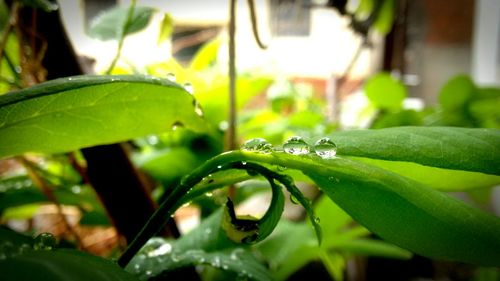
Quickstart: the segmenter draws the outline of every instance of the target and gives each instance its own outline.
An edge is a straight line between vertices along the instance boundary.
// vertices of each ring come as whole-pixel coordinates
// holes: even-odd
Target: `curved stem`
[[[143,228],[118,260],[118,265],[125,267],[142,246],[164,226],[178,208],[184,204],[187,198],[191,198],[192,188],[207,176],[218,171],[235,168],[234,162],[248,162],[250,161],[283,166],[304,171],[317,172],[321,169],[321,174],[330,175],[331,171],[320,165],[311,159],[309,165],[304,165],[304,160],[306,156],[302,157],[298,160],[283,152],[277,152],[270,154],[257,153],[238,151],[231,151],[219,155],[207,161],[183,179],[151,217]],[[297,194],[298,190],[289,176],[277,174],[271,171],[273,176],[291,192],[307,210],[314,224],[314,216],[311,215],[309,202]],[[342,162],[337,165],[331,165],[338,170],[342,170]],[[317,233],[318,228],[315,226]],[[341,162],[350,160],[342,160]]]

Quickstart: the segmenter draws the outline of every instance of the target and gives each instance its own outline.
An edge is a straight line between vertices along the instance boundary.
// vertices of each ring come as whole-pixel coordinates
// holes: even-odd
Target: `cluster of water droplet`
[[[330,159],[335,158],[337,150],[337,146],[330,138],[326,137],[320,139],[316,142],[312,148],[304,139],[298,136],[290,137],[283,145],[284,152],[289,154],[296,155],[303,155],[310,154],[313,150],[315,154],[324,159]],[[275,150],[272,145],[263,138],[255,138],[249,140],[245,142],[241,148],[242,150],[247,151],[258,152],[268,154]]]
[[[16,245],[10,241],[4,241],[0,243],[0,260],[4,260],[30,251],[37,250],[51,250],[55,247],[56,243],[56,239],[52,234],[48,233],[42,233],[37,236],[33,239],[33,244],[31,245],[24,243],[20,245]]]
[[[162,238],[152,238],[147,243],[133,259],[126,269],[128,271],[138,276],[142,279],[147,279],[160,273],[167,268],[175,268],[177,264],[182,264],[207,265],[224,270],[238,270],[242,267],[244,262],[244,249],[234,249],[229,255],[229,259],[227,256],[216,253],[208,253],[202,250],[194,249],[180,252],[172,250],[172,245],[166,240]],[[241,277],[252,278],[251,274],[243,270],[239,272]]]
[[[55,247],[56,243],[56,240],[54,236],[50,233],[42,233],[35,237],[33,244],[33,249],[36,250],[51,250]]]

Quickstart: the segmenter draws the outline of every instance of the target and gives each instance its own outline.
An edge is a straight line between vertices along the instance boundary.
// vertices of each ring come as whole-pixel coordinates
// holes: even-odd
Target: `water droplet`
[[[310,147],[302,138],[298,136],[295,136],[290,138],[284,143],[283,148],[285,152],[294,155],[304,155],[310,153]]]
[[[51,250],[55,247],[56,241],[54,236],[50,233],[42,233],[37,236],[36,236],[34,241],[33,248],[36,250]]]
[[[211,264],[212,266],[216,267],[220,267],[221,265],[220,257],[216,256],[215,256]]]
[[[151,145],[157,145],[159,142],[160,141],[158,136],[154,135],[151,135],[146,138],[148,144]]]
[[[166,78],[168,80],[172,82],[175,82],[176,81],[176,77],[174,73],[167,73]]]
[[[175,263],[179,262],[181,260],[177,253],[172,253],[171,256],[171,260]]]
[[[167,254],[171,252],[172,248],[172,247],[169,243],[165,243],[156,249],[148,253],[148,257],[154,257]]]
[[[320,139],[315,143],[314,147],[315,153],[319,156],[324,159],[330,159],[335,158],[337,150],[337,146],[336,145],[330,138],[326,137]]]
[[[219,129],[222,131],[226,131],[228,129],[229,125],[230,124],[226,121],[221,121],[219,124]]]
[[[296,205],[300,203],[298,199],[294,196],[291,194],[290,195],[290,200],[293,204],[297,204]]]
[[[185,90],[191,94],[193,94],[194,90],[192,84],[190,83],[184,83],[183,87],[184,87]]]
[[[75,185],[71,187],[71,191],[76,194],[82,193],[81,192],[81,187],[79,185]]]
[[[205,196],[208,197],[212,197],[213,195],[213,193],[212,192],[209,192],[205,193]]]
[[[172,130],[174,130],[174,131],[181,127],[184,127],[184,124],[182,122],[178,121],[177,121],[173,123],[172,126]]]
[[[320,222],[320,218],[318,217],[314,217],[314,222],[317,224],[321,223]]]
[[[218,169],[222,169],[222,165],[218,165],[217,168]]]
[[[207,228],[206,230],[205,228],[205,234],[208,235],[212,233],[212,229],[211,228]]]
[[[247,165],[247,162],[246,161],[242,161],[241,163],[243,166]]]
[[[278,165],[277,168],[278,171],[284,171],[288,168],[287,167],[280,165]]]
[[[245,142],[241,148],[242,150],[247,151],[258,152],[267,154],[272,152],[274,150],[273,149],[272,145],[262,138],[254,138]]]
[[[223,271],[224,270],[228,270],[229,268],[229,266],[225,264],[223,265],[222,266]]]
[[[22,244],[19,248],[19,253],[24,253],[29,251],[33,249],[32,248],[29,244]]]
[[[2,260],[15,255],[17,254],[17,250],[13,243],[9,241],[7,241],[0,244],[0,260]]]
[[[147,270],[145,273],[146,276],[151,276],[152,275],[152,271],[151,270]]]
[[[230,257],[233,260],[238,260],[240,259],[240,255],[244,252],[244,250],[240,248],[237,248],[235,249],[231,252]]]
[[[196,114],[200,117],[203,117],[203,111],[199,103],[195,101],[194,104],[195,109],[194,110]]]

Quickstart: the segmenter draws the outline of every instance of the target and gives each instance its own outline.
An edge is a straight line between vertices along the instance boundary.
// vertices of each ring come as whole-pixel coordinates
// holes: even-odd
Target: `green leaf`
[[[170,14],[169,13],[165,13],[161,22],[160,27],[160,33],[158,39],[158,44],[162,43],[171,37],[173,30],[173,20]]]
[[[354,156],[384,160],[411,162],[427,166],[448,169],[476,172],[495,175],[500,175],[500,130],[490,129],[478,129],[443,127],[399,127],[375,130],[354,130],[335,133],[330,137],[337,145],[339,155]]]
[[[221,44],[222,43],[220,39],[215,39],[203,45],[200,49],[194,56],[190,64],[190,69],[198,71],[206,70],[208,68],[216,61],[218,52]]]
[[[491,266],[500,264],[500,235],[500,219],[482,212],[446,195],[407,179],[374,167],[366,166],[359,166],[363,171],[359,173],[357,177],[336,173],[331,177],[310,172],[306,172],[320,187],[326,194],[357,221],[381,237],[397,245],[416,253],[438,259],[455,260]]]
[[[88,31],[88,35],[93,38],[105,41],[110,40],[118,40],[123,35],[127,35],[135,33],[145,28],[149,23],[153,13],[155,12],[155,9],[150,7],[135,7],[125,34],[124,33],[125,22],[127,18],[129,7],[115,7],[101,13],[91,21]]]
[[[31,251],[0,261],[0,272],[2,272],[2,280],[6,281],[23,280],[39,280],[64,281],[71,280],[75,281],[82,280],[93,280],[97,281],[120,280],[127,281],[138,280],[132,275],[123,270],[111,261],[75,250],[59,249],[61,250],[43,251]]]
[[[500,264],[500,219],[417,182],[380,168],[339,157],[332,159],[323,159],[314,155],[295,156],[280,152],[268,154],[235,151],[223,154],[206,162],[205,165],[196,170],[194,174],[210,167],[230,162],[244,161],[277,165],[300,170],[316,182],[325,193],[358,222],[384,239],[412,252],[438,259],[453,260],[490,266]],[[496,130],[469,130],[469,141],[480,138],[483,133]],[[451,132],[463,132],[461,128],[424,128],[440,131],[445,135]],[[443,155],[456,148],[443,146]],[[489,141],[498,142],[499,135],[492,134]],[[483,159],[486,163],[478,161],[479,166],[486,166],[488,159]],[[399,149],[400,154],[405,155],[403,150]],[[408,142],[414,145],[418,142]]]
[[[45,12],[49,12],[58,10],[59,6],[55,1],[45,0],[16,0],[27,6],[29,6],[35,8],[44,10]]]
[[[461,75],[455,77],[451,79],[444,85],[439,94],[439,101],[442,107],[447,110],[454,110],[459,109],[464,106],[473,95],[476,88],[470,77],[465,75]]]
[[[149,134],[170,130],[173,125],[182,125],[187,128],[199,131],[205,130],[205,121],[199,116],[200,112],[193,97],[180,86],[167,80],[143,76],[77,76],[54,80],[23,90],[0,96],[0,157],[10,156],[32,151],[36,152],[53,153],[69,151],[96,145],[114,143]]]
[[[377,107],[382,109],[393,110],[397,110],[402,109],[403,101],[407,95],[407,91],[403,84],[399,81],[393,78],[390,74],[386,73],[381,73],[371,77],[364,85],[364,90],[366,95],[371,102]]]
[[[374,256],[390,258],[397,259],[410,259],[412,256],[411,252],[402,249],[394,245],[381,241],[366,239],[353,239],[351,240],[347,240],[341,241],[337,243],[332,243],[330,249],[335,249],[352,254],[358,256]]]
[[[219,209],[206,219],[195,229],[175,241],[168,241],[157,238],[150,239],[148,242],[126,267],[127,270],[145,279],[149,276],[156,276],[163,272],[168,272],[179,268],[196,265],[207,265],[225,271],[230,271],[252,280],[271,280],[267,271],[263,265],[259,263],[252,253],[244,248],[235,248],[237,244],[228,239],[221,227],[222,217],[222,209]]]
[[[373,26],[376,30],[382,34],[386,34],[389,33],[393,25],[395,14],[395,9],[396,5],[394,0],[383,0],[379,11],[376,19],[373,25]]]
[[[410,162],[396,161],[391,161],[367,158],[359,157],[349,157],[349,159],[363,162],[372,165],[377,166],[395,173],[409,178],[424,184],[435,189],[443,191],[463,191],[491,187],[500,184],[500,176],[484,174],[482,173],[438,168],[434,167],[426,166]]]

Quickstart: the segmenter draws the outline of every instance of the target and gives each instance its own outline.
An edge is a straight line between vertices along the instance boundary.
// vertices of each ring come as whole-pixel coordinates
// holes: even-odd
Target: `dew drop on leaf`
[[[247,141],[242,145],[241,149],[245,151],[258,152],[268,154],[272,152],[273,148],[271,144],[266,140],[262,138],[254,138]]]
[[[172,82],[175,82],[176,81],[176,77],[174,73],[169,73],[166,75],[166,79]]]
[[[283,148],[286,153],[294,155],[304,155],[310,153],[310,147],[302,138],[298,136],[295,136],[290,138],[283,144]]]
[[[315,217],[314,220],[315,223],[318,224],[320,223],[320,218],[319,217]]]
[[[35,237],[35,239],[33,245],[34,250],[51,250],[55,247],[56,241],[54,236],[50,233],[42,233]]]
[[[337,146],[336,145],[330,138],[326,137],[320,139],[315,143],[314,147],[315,153],[319,156],[324,159],[330,159],[335,158],[337,150]]]
[[[192,84],[190,83],[184,83],[183,88],[184,86],[184,88],[188,93],[193,94],[194,90]]]
[[[296,204],[300,204],[299,203],[298,199],[294,196],[290,194],[290,200],[292,203],[298,205]]]

